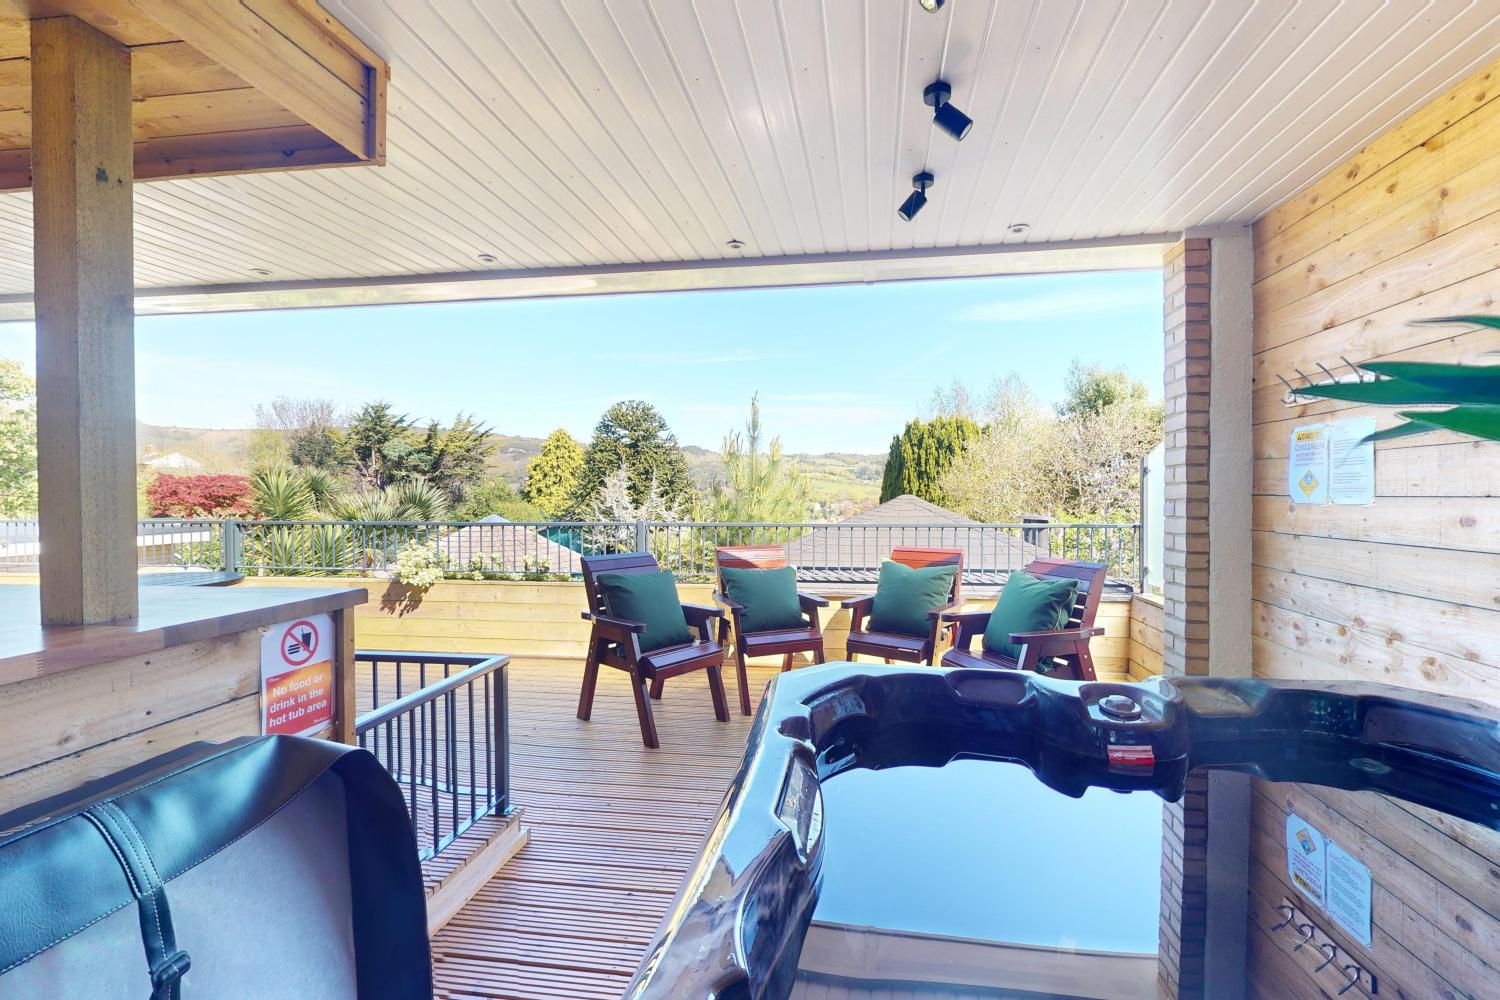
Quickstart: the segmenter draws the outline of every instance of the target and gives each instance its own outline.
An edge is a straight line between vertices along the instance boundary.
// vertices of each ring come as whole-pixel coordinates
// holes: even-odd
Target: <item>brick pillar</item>
[[[1249,474],[1250,280],[1248,236],[1228,234],[1213,239],[1188,237],[1168,250],[1164,256],[1165,422],[1163,674],[1170,677],[1248,675]],[[1242,995],[1248,856],[1248,784],[1241,775],[1191,774],[1183,797],[1164,810],[1159,973],[1165,995],[1181,999]]]
[[[1165,422],[1163,673],[1168,676],[1208,675],[1209,465],[1209,408],[1211,369],[1211,242],[1207,239],[1187,239],[1169,249],[1164,258]],[[1167,997],[1203,996],[1206,913],[1206,780],[1194,775],[1182,800],[1167,805],[1164,811],[1159,975]]]
[[[1209,555],[1209,408],[1212,355],[1211,334],[1211,242],[1207,239],[1187,239],[1169,249],[1164,260],[1165,411],[1164,562],[1164,610],[1163,673],[1168,676],[1204,676],[1208,675],[1209,610],[1208,593]]]

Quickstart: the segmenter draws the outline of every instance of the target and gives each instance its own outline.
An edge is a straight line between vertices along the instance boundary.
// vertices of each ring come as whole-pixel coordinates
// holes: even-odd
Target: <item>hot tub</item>
[[[1308,992],[1362,996],[1398,995],[1381,977],[1394,961],[1382,955],[1371,899],[1393,908],[1400,893],[1366,863],[1390,849],[1359,826],[1379,804],[1401,803],[1444,855],[1433,871],[1485,865],[1484,852],[1450,845],[1491,843],[1500,823],[1500,723],[1482,706],[1380,686],[1206,679],[1166,679],[1140,684],[1056,681],[1030,673],[834,664],[781,675],[763,703],[741,767],[697,863],[627,995],[638,998],[1150,997],[1254,995],[1253,982],[1307,978]],[[1453,984],[1483,980],[1494,957],[1475,956],[1460,938],[1419,974],[1445,983],[1442,961],[1454,962]],[[1256,976],[1259,961],[1279,965]],[[1424,995],[1414,979],[1405,995]]]

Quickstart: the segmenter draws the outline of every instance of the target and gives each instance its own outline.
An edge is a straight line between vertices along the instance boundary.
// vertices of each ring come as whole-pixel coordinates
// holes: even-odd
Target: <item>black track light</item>
[[[913,176],[912,185],[915,190],[902,204],[898,209],[898,217],[905,221],[910,222],[918,213],[927,202],[926,189],[934,184],[934,177],[930,172],[922,171]]]
[[[918,0],[920,6],[926,11],[930,13],[936,13],[943,5],[946,0]]]
[[[924,103],[934,108],[934,124],[958,141],[964,139],[972,127],[973,120],[950,103],[951,88],[945,81],[938,80],[925,88],[923,94]]]

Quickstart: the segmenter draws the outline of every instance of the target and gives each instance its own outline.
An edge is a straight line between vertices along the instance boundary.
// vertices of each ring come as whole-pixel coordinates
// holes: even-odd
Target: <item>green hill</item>
[[[827,507],[830,516],[844,516],[877,501],[885,458],[885,454],[826,453],[822,454],[788,454],[786,458],[797,463],[809,477],[812,500]],[[203,472],[244,474],[249,471],[249,452],[254,431],[247,429],[205,429],[137,424],[137,460],[176,452],[201,463]],[[489,462],[496,475],[519,487],[524,482],[527,463],[539,452],[543,439],[494,433],[489,440],[497,446]],[[718,451],[691,445],[684,447],[691,478],[702,488],[722,478],[722,467]]]

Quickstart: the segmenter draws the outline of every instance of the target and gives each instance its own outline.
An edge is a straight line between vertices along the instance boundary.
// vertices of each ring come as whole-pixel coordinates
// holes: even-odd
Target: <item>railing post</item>
[[[226,572],[236,572],[240,562],[241,528],[240,522],[236,519],[227,519],[222,524],[222,538],[221,542],[223,561],[223,567]]]
[[[494,674],[493,697],[494,701],[493,716],[493,729],[490,736],[494,745],[494,774],[492,780],[492,797],[494,801],[494,814],[504,816],[509,812],[509,765],[508,748],[509,738],[507,689],[508,685],[508,669],[502,665]]]
[[[635,551],[644,552],[648,550],[648,532],[647,523],[643,520],[637,520],[635,523]]]

